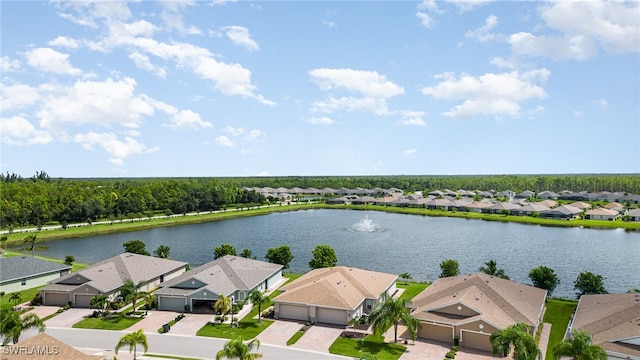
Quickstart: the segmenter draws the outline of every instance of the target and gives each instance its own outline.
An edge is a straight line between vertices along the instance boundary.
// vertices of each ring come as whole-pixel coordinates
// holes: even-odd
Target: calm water
[[[160,245],[170,245],[172,259],[189,262],[193,267],[213,260],[213,248],[222,243],[231,243],[239,252],[244,248],[249,248],[258,259],[263,259],[266,249],[285,244],[290,246],[295,257],[290,265],[293,272],[307,272],[312,249],[318,244],[328,244],[336,250],[339,264],[397,274],[408,271],[416,280],[431,281],[437,279],[440,272],[439,264],[442,260],[450,258],[458,260],[462,273],[476,272],[483,263],[493,258],[514,281],[529,283],[527,274],[530,269],[541,264],[553,268],[562,280],[553,296],[574,297],[573,282],[580,271],[590,271],[605,276],[605,286],[611,292],[625,292],[631,287],[640,288],[640,233],[620,230],[600,230],[573,228],[559,228],[463,219],[342,210],[308,210],[182,226],[47,242],[49,248],[38,254],[59,258],[72,254],[78,262],[93,263],[123,252],[122,243],[134,239],[142,240],[150,253]],[[366,217],[373,226],[379,227],[374,231],[360,231],[353,227]]]

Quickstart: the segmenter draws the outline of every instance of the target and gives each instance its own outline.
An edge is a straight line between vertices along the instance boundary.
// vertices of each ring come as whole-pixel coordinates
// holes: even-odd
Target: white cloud
[[[57,74],[70,75],[78,75],[82,73],[81,69],[74,68],[69,62],[69,55],[58,52],[50,48],[36,48],[27,52],[25,55],[27,59],[27,63],[32,67],[38,70]]]
[[[16,59],[12,59],[7,56],[2,56],[0,59],[0,71],[3,73],[7,73],[16,71],[20,69],[21,65],[20,61]]]
[[[447,2],[455,5],[459,10],[464,12],[473,10],[479,7],[487,4],[495,0],[447,0]]]
[[[48,42],[49,47],[50,46],[63,47],[71,49],[77,49],[79,46],[79,44],[75,39],[62,36],[58,36],[58,37]]]
[[[522,55],[542,57],[548,57],[557,60],[565,60],[569,59],[576,60],[585,60],[595,56],[598,52],[596,44],[589,38],[581,35],[577,35],[569,37],[547,36],[538,36],[525,32],[510,35],[509,41],[513,52],[517,55]]]
[[[190,110],[182,110],[171,116],[171,124],[163,124],[162,126],[171,128],[176,129],[191,129],[195,130],[207,128],[212,128],[213,126],[210,122],[204,121],[201,118],[199,114],[194,112]]]
[[[314,117],[310,118],[306,121],[313,125],[332,125],[336,122],[335,121],[328,117]]]
[[[210,4],[212,6],[220,6],[224,5],[228,3],[234,3],[238,1],[236,0],[212,0]]]
[[[256,175],[258,176],[265,177],[270,175],[268,171],[264,170],[260,172]]]
[[[39,88],[34,87],[24,84],[17,84],[8,86],[0,82],[1,97],[0,98],[3,111],[8,111],[20,109],[34,104],[43,99]]]
[[[130,137],[126,137],[123,141],[119,140],[115,134],[111,133],[104,133],[88,132],[90,133],[77,134],[73,137],[73,141],[82,144],[83,148],[87,150],[93,150],[95,145],[104,149],[110,157],[109,162],[117,166],[122,166],[125,159],[133,155],[146,154],[154,153],[160,149],[156,147],[149,148],[145,145]]]
[[[422,2],[418,4],[418,9],[423,10],[427,10],[433,12],[438,12],[438,8],[437,3],[435,0],[423,0]]]
[[[462,74],[458,77],[450,73],[441,74],[436,77],[440,82],[434,86],[422,88],[423,94],[432,96],[437,99],[448,100],[463,100],[463,102],[443,114],[455,118],[466,118],[481,115],[493,116],[498,118],[505,115],[515,117],[522,115],[521,103],[534,99],[542,99],[546,97],[546,92],[537,84],[545,81],[550,73],[546,68],[524,72],[513,71],[506,73],[489,73],[476,77],[466,74]]]
[[[232,147],[234,146],[234,142],[227,137],[228,136],[221,135],[214,139],[214,142],[219,145],[227,147]]]
[[[416,11],[416,16],[420,21],[420,25],[421,25],[426,28],[428,28],[432,27],[435,22],[435,21],[431,15],[426,12],[418,11],[417,13]]]
[[[495,15],[491,14],[487,18],[484,25],[479,28],[472,31],[468,31],[465,35],[466,38],[472,38],[477,40],[481,42],[486,42],[495,39],[496,35],[490,32],[494,28],[498,25],[498,20]]]
[[[246,27],[238,26],[228,26],[221,29],[226,32],[226,36],[231,40],[234,45],[243,47],[250,51],[255,51],[259,49],[259,46],[256,41],[253,40],[249,31]]]
[[[314,101],[311,107],[311,111],[315,112],[332,113],[341,110],[345,110],[350,112],[355,111],[369,111],[379,115],[384,115],[389,113],[389,111],[385,99],[373,98],[364,98],[344,97],[338,98],[330,97],[325,101]]]
[[[244,133],[244,129],[242,128],[236,128],[229,126],[227,126],[227,127],[222,130],[226,132],[227,132],[233,136],[238,136]]]
[[[421,126],[419,127],[427,126],[426,122],[422,119],[425,115],[426,117],[426,113],[421,111],[412,111],[408,110],[402,112],[402,119],[395,124],[409,126]]]
[[[609,105],[607,100],[603,98],[595,100],[593,100],[592,103],[598,106],[604,111],[608,110],[608,107]]]
[[[94,2],[76,1],[69,1],[67,2],[57,2],[53,3],[61,10],[58,13],[59,16],[79,25],[94,28],[98,27],[96,20],[104,19],[124,21],[131,17],[131,12],[126,3],[124,2],[98,1]]]
[[[245,138],[245,140],[250,141],[254,141],[260,138],[265,136],[265,134],[260,131],[256,129],[249,131],[249,133]]]
[[[416,149],[409,149],[402,152],[402,156],[406,158],[415,158],[417,151]]]
[[[151,72],[155,74],[162,79],[166,78],[166,70],[159,66],[152,64],[147,56],[138,52],[133,52],[129,54],[129,57],[134,63],[138,68]]]
[[[43,144],[47,144],[53,141],[53,137],[48,132],[36,129],[28,120],[20,116],[12,116],[14,117],[0,119],[0,133],[2,137],[2,142],[11,145],[22,145]]]
[[[161,19],[165,22],[165,28],[169,31],[176,30],[185,35],[201,35],[201,30],[194,26],[184,26],[183,20],[182,11],[189,6],[193,6],[197,4],[195,1],[163,1],[158,3],[164,8],[160,15]]]

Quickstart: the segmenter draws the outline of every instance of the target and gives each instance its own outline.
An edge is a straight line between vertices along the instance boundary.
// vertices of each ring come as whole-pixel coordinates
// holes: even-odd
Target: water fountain
[[[352,226],[351,229],[355,231],[368,232],[374,232],[382,230],[382,229],[379,225],[375,223],[370,219],[366,216],[357,223]]]

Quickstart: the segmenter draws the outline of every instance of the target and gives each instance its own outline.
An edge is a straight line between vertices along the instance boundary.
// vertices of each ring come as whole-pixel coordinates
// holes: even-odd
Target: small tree
[[[564,358],[568,358],[576,360],[607,360],[608,356],[602,347],[592,344],[591,335],[587,332],[573,330],[570,337],[559,344],[555,345],[552,351],[554,359],[558,360]]]
[[[457,261],[452,259],[443,260],[440,264],[441,271],[440,278],[456,276],[460,274],[459,267],[459,265]]]
[[[410,305],[410,300],[406,298],[398,298],[396,299],[390,296],[385,296],[384,300],[376,304],[369,316],[370,323],[376,334],[380,334],[390,327],[394,326],[394,342],[397,342],[397,335],[398,325],[402,322],[406,325],[413,339],[416,339],[417,331],[422,325],[419,320],[412,316],[408,308]]]
[[[37,240],[37,235],[33,234],[32,235],[28,235],[28,236],[24,238],[24,243],[29,243],[30,245],[30,250],[33,258],[34,254],[34,252],[35,244]]]
[[[232,245],[225,243],[226,244],[222,244],[219,246],[214,248],[214,259],[217,259],[223,257],[227,255],[231,255],[236,256],[236,250]]]
[[[259,323],[261,322],[262,306],[262,305],[267,303],[270,299],[264,295],[264,293],[256,289],[254,289],[249,293],[248,297],[253,306],[257,306],[258,308]]]
[[[263,357],[261,353],[252,352],[258,350],[260,346],[260,342],[258,339],[254,339],[246,343],[240,338],[234,338],[236,339],[229,340],[224,346],[216,355],[216,360],[227,359],[252,360]]]
[[[541,358],[541,353],[537,345],[534,337],[527,332],[528,326],[524,323],[518,323],[509,326],[502,330],[495,332],[490,335],[490,341],[492,345],[493,353],[506,357],[513,351],[513,360],[535,360]]]
[[[604,277],[600,275],[595,274],[591,272],[581,272],[578,276],[574,282],[574,289],[578,290],[577,295],[578,299],[581,295],[588,294],[603,294],[608,293],[604,286]]]
[[[487,262],[486,261],[485,266],[480,266],[479,271],[489,275],[509,280],[509,278],[505,273],[504,269],[498,269],[497,267],[497,263],[495,260],[491,260]]]
[[[215,311],[220,313],[223,319],[226,319],[226,315],[230,312],[232,311],[232,299],[223,295],[220,295],[219,299],[214,303],[214,309]],[[231,324],[233,324],[233,314],[231,314]]]
[[[404,272],[399,275],[399,277],[405,281],[405,285],[407,285],[409,280],[413,279],[409,272]]]
[[[147,250],[146,252],[146,247],[145,243],[140,240],[131,240],[124,243],[123,244],[123,245],[125,252],[149,256],[150,254]]]
[[[0,236],[0,244],[2,247],[1,249],[0,247],[0,252],[1,252],[7,249],[6,248],[5,245],[8,239],[8,237],[7,235],[4,235]]]
[[[312,258],[309,262],[310,269],[314,269],[332,267],[337,265],[337,256],[334,249],[328,245],[317,245],[312,252]]]
[[[136,286],[131,279],[125,279],[123,284],[119,290],[121,295],[125,300],[127,302],[131,301],[133,305],[133,314],[136,310],[136,304],[137,300],[144,298],[148,292],[140,291],[140,289],[144,283],[140,282]]]
[[[75,261],[75,257],[71,255],[66,255],[65,258],[64,263],[67,265],[71,266]]]
[[[530,270],[529,277],[532,282],[533,286],[536,287],[547,290],[550,296],[561,281],[555,273],[553,269],[545,266],[539,266]]]
[[[270,263],[273,263],[283,265],[284,270],[285,269],[289,268],[289,263],[293,260],[294,256],[292,254],[290,247],[286,245],[284,245],[274,248],[268,248],[265,257]]]
[[[99,294],[93,296],[90,301],[90,307],[93,308],[97,308],[103,311],[105,310],[109,303],[109,299],[107,295],[103,294]]]
[[[140,329],[132,333],[122,336],[119,340],[115,348],[116,356],[120,348],[127,346],[129,346],[129,350],[130,354],[133,350],[134,356],[134,360],[136,359],[137,347],[140,344],[143,348],[145,354],[148,350],[148,344],[146,336],[141,328]]]
[[[11,341],[15,345],[18,341],[23,331],[28,329],[37,328],[39,332],[43,332],[45,328],[44,322],[35,314],[31,313],[22,314],[21,312],[10,309],[0,310],[0,334],[3,338],[2,345],[6,345]]]
[[[251,259],[252,257],[252,251],[249,249],[246,248],[242,250],[239,256],[245,258]]]
[[[154,255],[157,257],[165,259],[168,259],[170,255],[170,248],[169,246],[161,245],[155,250],[154,251]]]
[[[22,300],[20,292],[15,292],[10,295],[9,300],[10,301],[14,302],[14,306],[17,306],[20,301]]]

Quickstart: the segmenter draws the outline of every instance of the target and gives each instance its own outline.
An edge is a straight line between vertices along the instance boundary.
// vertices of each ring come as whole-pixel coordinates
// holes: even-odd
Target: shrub
[[[456,353],[455,351],[451,350],[445,355],[445,358],[450,359],[455,359]]]
[[[67,310],[70,309],[71,306],[68,304],[66,304],[63,308],[63,310]]]
[[[37,292],[32,300],[31,299],[30,305],[35,306],[37,306],[42,305],[43,301],[42,297],[40,292],[38,292],[38,294]]]

